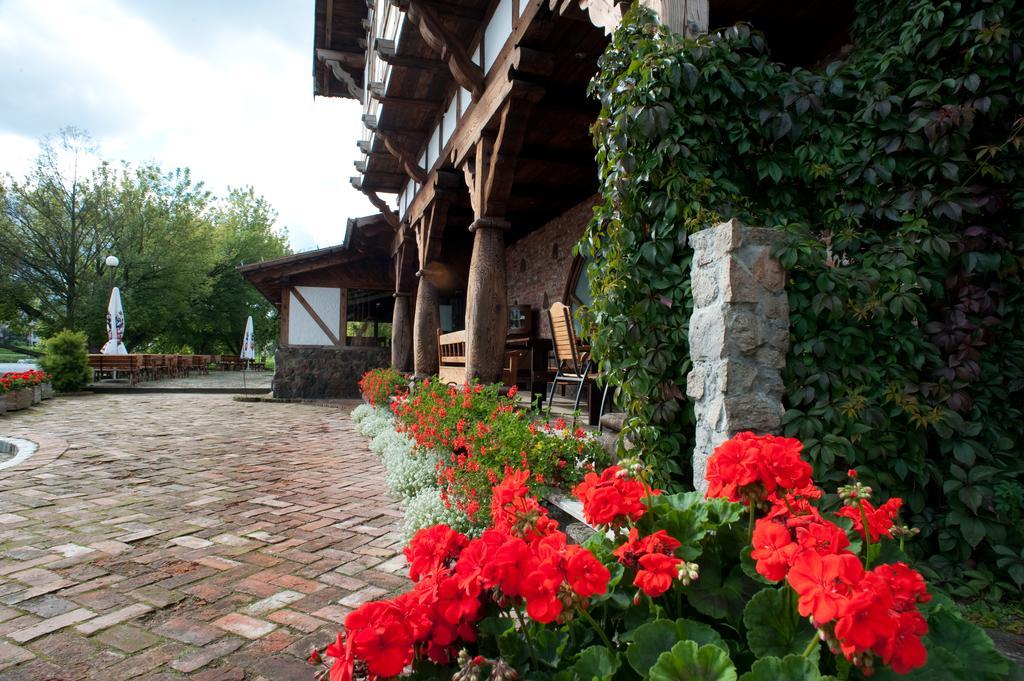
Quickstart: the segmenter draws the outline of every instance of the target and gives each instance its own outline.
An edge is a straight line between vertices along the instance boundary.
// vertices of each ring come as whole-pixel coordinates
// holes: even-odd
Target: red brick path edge
[[[303,662],[310,648],[332,641],[343,617],[358,604],[405,590],[399,505],[384,492],[383,469],[347,416],[355,401],[330,408],[305,405],[235,402],[229,395],[131,394],[62,398],[3,418],[3,435],[36,440],[41,449],[21,466],[0,471],[0,681],[167,679],[286,681],[311,679],[313,668]]]

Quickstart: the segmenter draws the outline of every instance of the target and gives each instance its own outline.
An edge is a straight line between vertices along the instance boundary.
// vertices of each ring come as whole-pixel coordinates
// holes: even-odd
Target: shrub
[[[64,330],[44,341],[44,354],[40,363],[43,369],[51,374],[54,389],[59,392],[74,392],[82,390],[92,377],[88,362],[85,333],[68,330]]]
[[[402,524],[403,538],[408,542],[418,531],[440,524],[445,525],[465,533],[479,533],[479,529],[474,527],[465,515],[456,509],[449,507],[442,498],[440,490],[435,486],[430,486],[422,489],[403,503],[404,513]]]
[[[812,480],[798,440],[744,434],[718,448],[710,463],[711,499],[693,492],[668,495],[648,486],[651,471],[635,461],[588,474],[575,491],[587,517],[601,529],[584,546],[572,545],[526,488],[529,470],[509,470],[493,491],[489,529],[474,540],[441,523],[418,531],[406,548],[413,588],[395,599],[365,603],[346,617],[343,634],[323,651],[333,666],[331,678],[350,679],[355,661],[365,665],[371,678],[391,678],[412,664],[414,679],[545,679],[553,681],[630,679],[724,681],[857,679],[936,678],[993,681],[1004,679],[1011,669],[982,630],[961,619],[954,605],[909,565],[893,538],[906,536],[892,509],[869,505],[870,490],[854,478],[838,491],[844,502],[836,510]]]
[[[400,395],[408,390],[408,380],[395,370],[391,368],[379,368],[370,371],[363,375],[359,382],[359,389],[365,400],[372,406],[387,406],[390,397]]]
[[[375,413],[376,409],[375,407],[367,403],[362,403],[353,408],[350,414],[350,417],[357,426],[366,418]]]
[[[979,565],[996,576],[985,590],[995,598],[1024,586],[1020,565],[1024,528],[997,509],[1022,490],[1019,452],[1024,441],[1024,283],[1021,279],[1024,203],[1024,90],[1019,85],[1024,36],[1024,14],[1012,0],[978,3],[925,0],[860,1],[851,30],[852,49],[816,71],[773,64],[764,37],[743,24],[694,40],[668,34],[635,11],[614,36],[593,86],[603,108],[594,129],[603,199],[581,247],[594,258],[589,272],[594,298],[587,330],[602,372],[619,387],[633,437],[658,468],[684,479],[693,433],[693,411],[680,390],[690,369],[687,333],[691,304],[687,234],[731,218],[788,232],[778,256],[789,272],[790,349],[783,377],[787,393],[786,434],[802,438],[821,481],[838,482],[847,468],[857,468],[865,482],[900,494],[922,536],[918,548],[942,577],[970,577]]]

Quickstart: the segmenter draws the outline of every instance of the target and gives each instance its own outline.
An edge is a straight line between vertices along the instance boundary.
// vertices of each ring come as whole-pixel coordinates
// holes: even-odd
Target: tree
[[[0,257],[12,271],[2,286],[16,294],[14,306],[23,313],[43,320],[45,333],[64,327],[74,328],[78,325],[82,298],[91,283],[102,245],[94,172],[88,172],[89,165],[96,165],[95,146],[86,133],[74,128],[65,128],[54,138],[45,138],[34,167],[24,181],[18,182],[8,175],[0,192]]]
[[[276,345],[278,334],[277,311],[259,292],[245,281],[237,269],[238,265],[289,255],[286,231],[275,231],[276,213],[266,200],[249,187],[244,189],[231,189],[227,198],[212,210],[212,221],[217,231],[216,261],[210,272],[210,289],[204,311],[201,337],[206,341],[203,351],[224,350],[237,354],[240,350],[246,320],[249,315],[253,316],[255,337],[260,348]]]

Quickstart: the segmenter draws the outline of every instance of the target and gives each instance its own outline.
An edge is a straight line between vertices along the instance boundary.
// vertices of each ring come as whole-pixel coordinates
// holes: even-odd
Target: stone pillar
[[[394,297],[394,306],[392,324],[391,355],[392,368],[402,373],[410,370],[412,362],[412,328],[409,303],[409,292],[395,292]]]
[[[437,334],[440,324],[440,316],[437,290],[421,269],[417,274],[419,278],[413,326],[413,345],[414,371],[416,378],[424,378],[438,373],[438,357]]]
[[[771,253],[772,247],[784,235],[776,230],[748,227],[734,220],[703,230],[689,237],[694,254],[691,275],[694,308],[689,325],[689,345],[693,368],[687,378],[687,394],[695,399],[696,441],[693,457],[694,488],[703,492],[707,487],[705,476],[707,462],[715,447],[740,431],[777,432],[781,425],[784,389],[780,371],[785,365],[789,335],[789,312],[784,270]]]
[[[467,344],[467,382],[475,377],[486,384],[500,380],[503,367],[508,320],[507,295],[507,280],[505,264],[504,232],[509,226],[508,221],[492,218],[477,218],[469,229],[475,234],[467,288],[466,320]]]

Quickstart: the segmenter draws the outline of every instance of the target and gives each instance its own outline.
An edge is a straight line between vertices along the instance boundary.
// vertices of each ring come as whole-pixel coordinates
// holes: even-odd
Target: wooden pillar
[[[419,281],[417,291],[413,329],[413,342],[414,370],[416,378],[424,378],[437,373],[439,366],[437,339],[437,333],[440,326],[440,314],[437,290],[421,269],[417,274]]]
[[[474,378],[486,383],[500,381],[503,366],[508,320],[507,295],[507,276],[505,264],[504,231],[509,227],[508,221],[492,218],[477,218],[469,229],[474,235],[473,249],[468,281],[466,311],[467,351],[466,368],[467,380]]]
[[[409,371],[412,367],[412,325],[410,317],[409,292],[395,292],[394,297],[394,308],[392,322],[391,356],[392,366],[395,370],[402,372]]]
[[[483,382],[499,381],[504,363],[508,320],[504,238],[509,223],[505,218],[512,189],[517,156],[522,145],[533,104],[542,96],[544,90],[528,85],[519,88],[520,97],[509,97],[501,107],[496,132],[482,135],[476,144],[473,158],[465,162],[462,167],[476,218],[469,229],[475,234],[467,290],[466,329],[467,381],[475,378]]]

